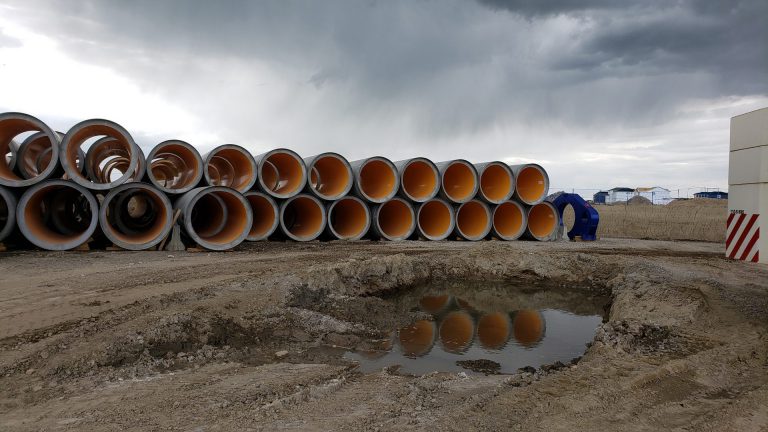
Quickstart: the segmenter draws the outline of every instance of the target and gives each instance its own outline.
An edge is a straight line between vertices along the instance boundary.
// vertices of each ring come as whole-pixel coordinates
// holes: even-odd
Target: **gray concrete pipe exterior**
[[[10,236],[16,228],[16,219],[17,199],[14,193],[10,189],[0,186],[0,242],[1,242]]]
[[[242,193],[250,191],[256,182],[257,176],[257,169],[256,162],[251,154],[247,150],[240,146],[235,144],[225,144],[215,148],[209,152],[202,156],[203,162],[203,168],[205,183],[210,186],[219,186],[232,188]]]
[[[280,206],[280,225],[282,233],[289,238],[295,241],[311,241],[317,239],[323,232],[326,226],[327,220],[327,216],[325,207],[319,199],[309,194],[298,194],[284,201]]]
[[[419,206],[416,213],[417,227],[416,231],[420,237],[433,241],[445,240],[454,232],[455,226],[455,213],[452,205],[445,201],[439,198],[433,198]]]
[[[188,143],[180,140],[167,140],[156,145],[150,152],[146,160],[147,165],[146,178],[158,189],[168,194],[175,195],[185,193],[199,185],[203,177],[203,160],[197,149]]]
[[[231,188],[223,186],[207,186],[193,189],[181,196],[174,204],[174,210],[181,209],[179,221],[187,236],[201,247],[206,249],[218,251],[231,249],[243,242],[247,237],[252,226],[253,218],[251,207],[243,195]]]
[[[0,186],[15,187],[28,187],[50,178],[59,171],[60,164],[59,159],[61,147],[59,135],[40,120],[27,114],[12,112],[0,114]],[[9,164],[5,154],[12,153],[17,154],[11,146],[12,142],[18,144],[13,140],[16,136],[29,132],[42,132],[51,143],[55,143],[51,148],[51,158],[49,163],[38,176],[31,178],[22,178]],[[18,165],[18,161],[14,161],[14,165]]]
[[[172,216],[173,212],[170,200],[164,193],[152,186],[144,183],[131,182],[122,185],[110,191],[103,200],[99,213],[99,222],[103,233],[113,244],[124,249],[133,250],[145,250],[154,247],[167,237],[172,227]]]
[[[98,202],[92,193],[86,188],[72,181],[55,179],[39,183],[27,189],[18,202],[16,213],[17,224],[23,236],[33,244],[43,249],[57,251],[73,249],[87,242],[95,231],[98,225]]]
[[[526,205],[535,205],[542,202],[547,197],[550,184],[548,175],[545,169],[537,164],[522,164],[510,166],[515,178],[516,184],[515,186],[514,199]]]
[[[527,222],[524,237],[528,239],[540,241],[553,241],[557,239],[558,235],[560,219],[559,213],[553,204],[546,200],[527,209]]]
[[[370,203],[378,204],[383,203],[391,199],[397,194],[399,187],[399,178],[396,166],[389,159],[379,156],[375,156],[350,162],[354,176],[354,194],[358,197]]]
[[[515,190],[515,178],[513,173],[507,164],[499,161],[492,161],[474,165],[479,177],[479,186],[478,197],[491,204],[499,204],[511,199]]]
[[[434,163],[428,159],[420,157],[393,162],[397,169],[400,183],[399,192],[400,196],[414,202],[421,203],[431,200],[436,196],[440,190],[440,174]]]
[[[479,189],[479,182],[477,172],[473,165],[467,161],[462,159],[440,162],[436,164],[440,174],[440,197],[452,203],[461,204],[473,200]]]
[[[249,191],[243,195],[249,203],[251,207],[253,217],[252,224],[246,239],[248,241],[258,241],[267,240],[276,230],[279,225],[279,207],[273,198],[265,193],[254,191]]]
[[[258,167],[258,183],[259,189],[277,199],[287,199],[296,196],[302,192],[307,182],[307,170],[303,160],[297,153],[289,149],[282,148],[278,148],[254,157]]]
[[[348,196],[327,204],[327,220],[326,233],[329,238],[341,240],[359,240],[367,234],[371,225],[371,213],[367,204],[359,198],[352,196]]]
[[[354,178],[350,164],[345,158],[337,153],[331,152],[327,152],[303,159],[308,175],[308,179],[305,190],[323,200],[330,201],[341,199],[349,193],[353,186]]]
[[[371,236],[375,239],[380,239],[394,241],[404,240],[411,237],[416,228],[416,216],[412,205],[407,200],[397,197],[395,197],[384,203],[373,206],[372,209]]]
[[[470,200],[455,207],[456,221],[455,232],[460,238],[471,241],[477,241],[486,238],[490,232],[492,228],[491,212],[489,206],[480,200]]]
[[[518,240],[526,232],[528,208],[515,201],[509,200],[492,207],[492,225],[491,236],[506,241]]]

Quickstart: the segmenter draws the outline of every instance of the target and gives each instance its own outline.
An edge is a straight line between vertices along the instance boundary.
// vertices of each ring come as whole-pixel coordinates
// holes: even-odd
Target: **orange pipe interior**
[[[420,308],[424,311],[433,315],[437,314],[448,306],[450,302],[451,297],[448,295],[442,295],[438,296],[425,296],[420,299],[419,304]]]
[[[410,207],[404,201],[393,199],[381,205],[378,214],[378,224],[381,231],[384,235],[390,238],[401,238],[405,236],[411,231],[414,226],[414,218]]]
[[[555,231],[557,227],[557,216],[553,207],[544,203],[540,203],[531,208],[528,215],[528,229],[536,238],[543,238],[551,236]]]
[[[480,180],[480,186],[483,196],[490,201],[496,203],[508,199],[511,194],[513,185],[513,181],[511,173],[509,169],[499,163],[493,163],[486,166],[481,175]]]
[[[105,159],[110,156],[118,155],[124,157],[129,161],[134,149],[129,141],[120,133],[108,125],[91,125],[82,128],[74,132],[69,141],[67,146],[64,150],[64,165],[68,167],[72,174],[86,180],[86,178],[77,167],[78,153],[81,145],[87,140],[94,137],[105,136],[112,138],[109,142],[107,146],[110,150],[106,156],[94,158],[97,160],[92,168],[94,173],[100,172],[98,165]],[[106,183],[110,182],[109,178],[102,177],[101,183]],[[99,179],[87,179],[91,181],[98,182]],[[126,161],[125,165],[126,167],[130,164]]]
[[[255,173],[250,155],[241,149],[228,147],[218,150],[214,149],[214,154],[208,161],[207,170],[211,185],[216,186],[226,186],[237,190],[241,192],[251,184],[255,178]]]
[[[430,351],[434,343],[435,335],[435,329],[434,322],[426,320],[418,320],[410,325],[399,330],[398,338],[404,355],[412,357],[417,357],[425,354]]]
[[[483,347],[497,350],[503,348],[509,338],[511,331],[511,323],[508,315],[501,312],[497,312],[484,315],[478,320],[478,326],[477,330],[478,338]]]
[[[342,194],[349,190],[351,183],[351,176],[349,167],[345,162],[335,155],[326,155],[315,159],[309,168],[310,172],[310,186],[319,194],[330,199],[336,199]]]
[[[402,185],[404,190],[409,197],[418,200],[422,200],[430,198],[433,194],[438,183],[438,174],[431,165],[421,160],[415,160],[406,166],[403,172],[402,179]]]
[[[17,160],[17,165],[23,164],[23,169],[28,174],[28,178],[32,178],[36,177],[46,170],[51,164],[57,162],[52,159],[52,149],[53,145],[49,137],[45,134],[40,134],[38,137],[26,143],[24,147],[24,151],[18,153],[22,153],[22,157]]]
[[[198,160],[194,152],[185,146],[172,143],[164,144],[155,153],[152,160],[148,164],[151,172],[156,182],[163,187],[170,189],[181,189],[189,186],[194,182],[198,175],[200,168]]]
[[[373,159],[364,164],[360,170],[359,174],[360,188],[365,195],[371,199],[376,200],[383,200],[395,193],[396,181],[396,173],[394,168],[387,163],[381,160]]]
[[[122,211],[127,210],[130,216],[136,218],[141,217],[148,210],[153,207],[156,213],[153,217],[151,226],[145,231],[138,233],[122,233],[119,228],[108,223],[106,227],[110,232],[114,236],[121,241],[128,243],[144,244],[149,242],[161,235],[166,225],[166,219],[168,216],[168,209],[165,205],[159,192],[148,189],[140,189],[128,189],[112,197],[112,202],[102,204],[107,205],[113,204],[108,208],[108,217],[111,211]],[[114,205],[121,194],[137,192],[130,199],[128,205],[128,209],[116,209]],[[148,201],[152,202],[155,206],[149,206]]]
[[[529,166],[522,169],[518,174],[516,182],[517,183],[516,188],[518,196],[526,203],[533,203],[543,198],[546,192],[545,177],[542,171],[536,167],[532,166]]]
[[[446,195],[455,201],[462,201],[470,198],[475,191],[477,179],[472,169],[464,162],[457,161],[449,165],[450,166],[444,171],[443,178],[443,188]]]
[[[203,241],[213,244],[226,245],[238,239],[242,233],[248,230],[247,223],[247,208],[234,192],[215,191],[206,193],[196,201],[192,210],[197,213],[197,217],[193,218],[192,225],[195,232]],[[227,215],[222,209],[222,203],[226,207]]]
[[[524,227],[524,214],[522,209],[513,203],[509,202],[504,202],[496,207],[493,216],[493,224],[496,231],[500,236],[507,238],[512,238],[518,236],[522,231]]]
[[[22,119],[5,119],[0,122],[0,177],[6,180],[17,181],[23,180],[10,169],[6,155],[11,152],[11,142],[13,138],[25,132],[39,131],[41,130],[32,123]]]
[[[344,198],[335,203],[329,214],[329,223],[335,233],[343,239],[354,238],[364,235],[366,229],[369,225],[369,213],[366,211],[365,204],[357,200],[350,198]]]
[[[419,211],[418,218],[418,223],[422,232],[428,236],[434,238],[441,238],[450,234],[451,224],[451,208],[446,204],[441,201],[433,200],[422,205]]]
[[[317,202],[312,199],[305,196],[298,196],[288,203],[284,211],[284,219],[290,220],[291,224],[285,224],[288,231],[299,240],[310,240],[315,238],[319,235],[323,228],[323,209]],[[287,218],[286,214],[291,216]]]
[[[516,312],[513,324],[513,331],[516,341],[523,346],[532,346],[536,344],[542,339],[544,332],[544,323],[542,315],[537,310],[521,310]]]
[[[448,314],[441,322],[439,331],[440,339],[445,350],[449,352],[463,352],[472,342],[474,335],[474,324],[471,317],[467,312],[461,311],[455,311]]]
[[[477,239],[483,237],[487,230],[490,224],[490,217],[486,207],[477,201],[471,201],[464,204],[458,209],[456,217],[456,223],[459,230],[463,235],[470,239]]]
[[[82,223],[75,220],[69,204],[83,196],[76,188],[55,184],[37,189],[27,202],[23,212],[26,225],[32,235],[36,238],[50,244],[63,243],[73,241],[77,239],[86,232],[90,222],[91,214],[82,215]],[[71,232],[63,232],[47,220],[52,212],[57,212],[60,220],[67,225],[66,229]],[[90,209],[91,213],[97,209]],[[58,200],[58,205],[54,202]]]
[[[245,197],[249,201],[253,215],[253,222],[249,234],[249,238],[264,238],[275,225],[277,209],[270,200],[263,196],[255,194],[250,194]]]
[[[275,193],[281,195],[289,195],[301,189],[304,183],[304,174],[302,170],[302,161],[290,153],[277,151],[266,158],[262,165],[261,174],[262,181],[265,187]]]

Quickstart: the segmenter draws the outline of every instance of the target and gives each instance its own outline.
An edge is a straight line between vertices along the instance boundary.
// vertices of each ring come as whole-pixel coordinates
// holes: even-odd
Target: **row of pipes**
[[[280,148],[255,156],[240,146],[226,143],[201,156],[191,144],[173,139],[156,145],[146,156],[126,129],[111,121],[99,119],[81,121],[64,134],[53,130],[37,118],[23,113],[0,113],[0,172],[0,243],[18,231],[31,244],[46,250],[70,250],[101,236],[122,249],[139,250],[154,248],[167,238],[175,222],[181,226],[185,241],[210,250],[229,250],[245,240],[256,241],[282,237],[302,242],[318,239],[358,240],[364,237],[387,240],[460,238],[473,241],[489,238],[513,240],[523,237],[542,241],[555,239],[560,218],[554,206],[545,200],[549,186],[547,172],[537,164],[509,165],[498,161],[476,164],[460,159],[436,163],[422,157],[395,162],[380,156],[350,162],[332,151],[303,159],[292,150]]]

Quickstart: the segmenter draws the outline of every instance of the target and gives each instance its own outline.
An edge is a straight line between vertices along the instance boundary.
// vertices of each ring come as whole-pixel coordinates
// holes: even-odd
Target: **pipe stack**
[[[340,154],[328,152],[305,158],[283,147],[256,156],[237,144],[220,145],[202,156],[192,144],[172,139],[156,145],[146,156],[128,131],[116,123],[98,118],[80,122],[64,133],[54,131],[39,119],[23,113],[4,113],[0,115],[0,187],[0,243],[21,247],[30,245],[49,250],[69,250],[88,244],[110,244],[126,250],[144,250],[160,247],[177,223],[185,244],[211,250],[229,250],[244,241],[287,239],[296,241],[377,239],[393,241],[409,239],[475,241],[492,238],[508,241],[525,238],[542,241],[555,239],[559,223],[557,210],[545,200],[549,185],[547,173],[539,164],[510,165],[497,161],[476,164],[460,159],[435,163],[423,157],[393,162],[381,155],[349,162]]]

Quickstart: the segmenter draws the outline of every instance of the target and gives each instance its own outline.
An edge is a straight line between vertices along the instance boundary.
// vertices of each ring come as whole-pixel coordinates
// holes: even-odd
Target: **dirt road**
[[[722,244],[608,239],[593,243],[469,242],[337,243],[257,243],[226,253],[109,252],[31,253],[0,253],[0,430],[359,430],[766,430],[768,426],[768,267],[724,260]],[[511,375],[472,375],[445,372],[409,377],[392,368],[365,375],[341,356],[346,350],[371,351],[390,330],[411,318],[386,299],[429,281],[460,279],[506,281],[517,284],[548,282],[611,298],[611,306],[589,349],[576,365]]]

